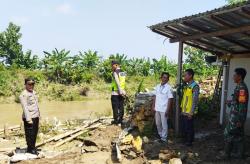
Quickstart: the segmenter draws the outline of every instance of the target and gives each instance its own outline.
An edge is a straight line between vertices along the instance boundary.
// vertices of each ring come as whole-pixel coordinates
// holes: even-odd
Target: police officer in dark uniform
[[[227,159],[231,159],[231,153],[233,149],[236,149],[237,154],[237,158],[244,158],[244,125],[246,120],[248,107],[249,94],[247,86],[244,81],[245,77],[247,73],[245,69],[243,68],[237,68],[236,67],[235,72],[233,79],[236,84],[236,86],[232,95],[232,99],[227,102],[228,107],[230,108],[229,119],[224,132],[225,140],[225,154]]]

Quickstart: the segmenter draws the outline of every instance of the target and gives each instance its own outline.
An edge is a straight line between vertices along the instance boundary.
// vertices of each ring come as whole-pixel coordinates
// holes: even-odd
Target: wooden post
[[[4,138],[7,139],[9,138],[9,133],[8,124],[5,124],[4,127]]]
[[[177,85],[179,88],[181,84],[182,74],[182,66],[183,50],[183,42],[179,42],[179,47],[178,58],[178,62],[177,79]],[[176,96],[176,103],[175,120],[175,134],[178,135],[179,135],[179,130],[180,126],[179,128],[180,112],[180,94],[179,96],[178,91],[177,89]]]
[[[226,61],[224,62],[223,63],[223,81],[221,95],[221,99],[220,114],[220,118],[219,122],[221,126],[223,126],[225,122],[226,108],[226,103],[225,103],[227,99],[228,86],[229,74],[229,63],[230,62]]]

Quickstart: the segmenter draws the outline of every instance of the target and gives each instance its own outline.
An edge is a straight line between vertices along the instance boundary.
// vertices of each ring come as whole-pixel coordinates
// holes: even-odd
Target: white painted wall
[[[246,79],[245,77],[245,82],[247,85],[250,92],[250,58],[232,58],[230,62],[229,75],[228,88],[228,92],[227,99],[230,100],[231,100],[231,96],[233,93],[235,86],[235,85],[232,79],[233,78],[234,70],[234,69],[238,67],[245,68],[247,72]],[[250,135],[250,101],[248,104],[248,111],[247,120],[245,126],[245,133],[248,135]],[[227,113],[229,111],[228,107],[227,109]]]

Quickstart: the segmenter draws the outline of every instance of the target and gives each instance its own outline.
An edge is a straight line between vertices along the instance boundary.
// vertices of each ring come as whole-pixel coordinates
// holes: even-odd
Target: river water
[[[54,117],[62,121],[64,120],[71,119],[75,119],[92,118],[103,115],[111,114],[111,107],[110,100],[88,100],[84,101],[75,101],[67,102],[55,101],[43,102],[39,103],[40,110],[42,119],[44,119],[48,118],[49,120],[54,119]],[[17,125],[21,123],[22,113],[22,111],[21,104],[17,104],[16,103],[12,104],[0,104],[0,129],[5,125],[3,124],[13,125]]]

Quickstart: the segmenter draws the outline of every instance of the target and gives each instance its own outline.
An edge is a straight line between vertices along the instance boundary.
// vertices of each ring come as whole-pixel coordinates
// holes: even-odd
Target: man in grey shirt
[[[37,155],[38,154],[35,148],[36,139],[38,131],[40,113],[38,105],[38,98],[34,89],[35,82],[33,78],[28,78],[26,79],[25,80],[25,89],[21,94],[19,97],[22,106],[23,112],[23,116],[22,116],[24,123],[25,134],[27,146],[27,153],[35,154]]]

